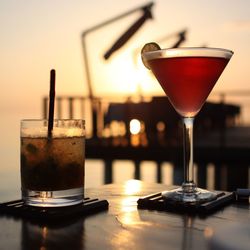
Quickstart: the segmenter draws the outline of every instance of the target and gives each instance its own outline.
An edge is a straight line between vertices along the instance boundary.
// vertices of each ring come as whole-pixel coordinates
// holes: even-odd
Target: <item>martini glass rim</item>
[[[145,52],[142,54],[145,59],[148,60],[156,59],[161,58],[185,57],[214,57],[230,59],[234,53],[232,50],[222,48],[208,47],[181,47],[177,48],[169,48],[152,51]]]

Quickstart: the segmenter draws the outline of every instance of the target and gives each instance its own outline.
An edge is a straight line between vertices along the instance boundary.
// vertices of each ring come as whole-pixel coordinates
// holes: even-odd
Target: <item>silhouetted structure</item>
[[[145,128],[144,131],[147,138],[148,144],[152,145],[159,144],[166,146],[166,145],[173,146],[183,142],[181,141],[182,135],[182,130],[181,119],[172,106],[167,97],[153,97],[152,101],[135,103],[128,101],[125,103],[110,103],[109,107],[104,119],[104,126],[109,126],[113,121],[124,122],[126,129],[126,137],[129,138],[130,134],[130,123],[132,119],[136,119],[140,121]],[[240,106],[221,103],[206,102],[196,119],[197,124],[195,128],[195,134],[208,134],[211,130],[219,132],[221,145],[223,145],[225,129],[229,126],[235,125],[237,117],[240,113]]]
[[[98,99],[97,119],[98,121],[98,137],[87,137],[86,144],[86,155],[87,159],[101,159],[105,162],[104,175],[104,183],[111,183],[113,180],[113,161],[119,159],[133,160],[135,168],[134,173],[134,178],[141,179],[140,162],[146,160],[155,161],[157,165],[156,170],[156,182],[162,182],[162,163],[167,162],[171,163],[174,167],[173,180],[173,184],[180,184],[183,175],[182,148],[182,124],[179,117],[174,110],[166,97],[155,97],[149,102],[144,102],[134,103],[130,100],[124,103],[108,102],[103,99]],[[196,122],[194,140],[195,147],[194,156],[195,162],[197,166],[197,184],[201,187],[206,187],[207,183],[207,171],[209,164],[213,164],[215,168],[215,184],[214,188],[220,190],[234,190],[238,187],[246,188],[248,185],[248,174],[250,161],[249,148],[249,144],[237,144],[237,137],[228,141],[228,131],[236,128],[235,125],[237,118],[240,114],[240,107],[236,105],[207,102],[203,107],[197,117]],[[88,98],[73,96],[56,96],[56,103],[55,118],[72,118],[81,117],[86,119],[86,115],[89,111],[90,101]],[[135,132],[131,131],[131,120],[136,119],[140,124],[140,129]],[[47,119],[48,113],[48,97],[44,98],[43,116]],[[92,124],[88,119],[87,124]],[[77,110],[81,112],[77,116]]]

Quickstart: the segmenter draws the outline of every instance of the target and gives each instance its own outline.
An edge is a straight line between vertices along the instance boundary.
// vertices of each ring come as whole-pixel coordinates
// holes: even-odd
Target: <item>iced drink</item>
[[[76,204],[82,202],[84,191],[84,171],[85,149],[85,133],[83,120],[55,120],[52,134],[52,138],[48,138],[47,131],[47,120],[23,120],[21,124],[21,174],[22,194],[23,198],[28,205],[43,206],[63,206]]]

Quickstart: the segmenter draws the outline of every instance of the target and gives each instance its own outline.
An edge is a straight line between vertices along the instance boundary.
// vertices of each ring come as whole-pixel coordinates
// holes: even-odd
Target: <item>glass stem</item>
[[[182,185],[183,192],[191,193],[195,191],[194,176],[193,156],[193,128],[194,118],[192,117],[185,117],[183,118],[183,122],[184,128],[183,126],[184,140],[184,181]]]

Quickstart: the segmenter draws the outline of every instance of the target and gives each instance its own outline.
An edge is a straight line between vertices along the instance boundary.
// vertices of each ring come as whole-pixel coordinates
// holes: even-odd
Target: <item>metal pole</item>
[[[82,40],[83,54],[85,66],[87,84],[89,92],[89,98],[92,100],[94,96],[93,97],[93,92],[91,83],[91,79],[90,75],[89,66],[88,56],[87,52],[86,39],[87,34],[103,27],[120,19],[140,10],[145,10],[143,9],[151,8],[154,4],[154,2],[151,2],[143,6],[133,9],[115,17],[103,22],[85,30],[82,34]]]

